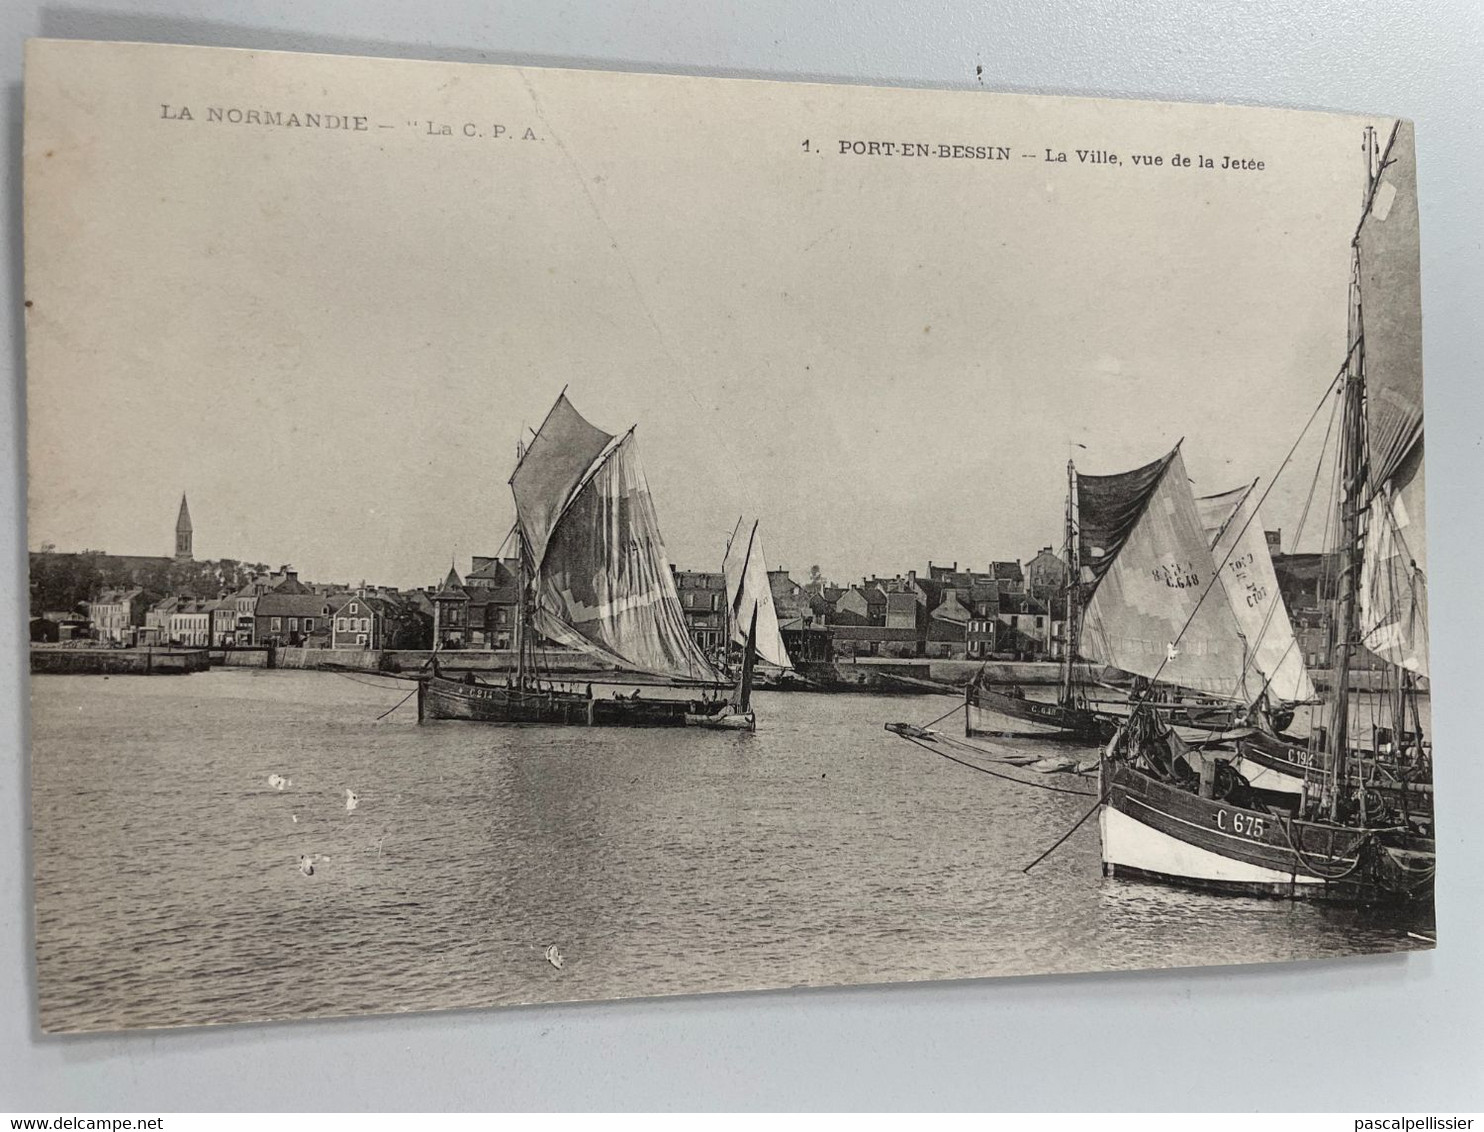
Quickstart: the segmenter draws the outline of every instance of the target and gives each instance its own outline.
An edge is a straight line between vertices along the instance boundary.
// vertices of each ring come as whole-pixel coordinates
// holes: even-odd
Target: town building
[[[834,657],[833,639],[835,630],[820,624],[810,626],[780,627],[780,635],[789,656],[796,667],[808,664],[820,664],[830,662]]]
[[[843,596],[846,590],[840,587],[821,582],[805,587],[809,594],[809,603],[814,619],[815,626],[825,626],[833,623],[839,599]]]
[[[815,617],[810,595],[806,589],[791,578],[786,568],[768,570],[770,590],[780,628],[802,628],[812,625]]]
[[[178,596],[168,596],[154,603],[146,610],[145,621],[139,636],[140,643],[154,645],[169,644],[169,622],[172,615],[184,599]]]
[[[469,599],[467,614],[468,646],[493,650],[507,650],[513,648],[519,608],[520,571],[518,559],[474,556],[470,573],[465,578],[463,588]]]
[[[1067,586],[1068,564],[1054,552],[1052,546],[1042,548],[1025,566],[1026,587],[1030,595],[1044,601],[1049,600],[1061,594]]]
[[[1267,532],[1275,574],[1305,664],[1312,670],[1328,668],[1334,663],[1333,632],[1335,606],[1338,595],[1339,563],[1334,555],[1317,553],[1284,554],[1280,551],[1272,553],[1275,532]],[[1370,663],[1371,653],[1357,649],[1351,661],[1358,668]]]
[[[301,593],[291,589],[275,589],[259,596],[254,607],[253,641],[261,645],[297,647],[327,647],[330,636],[330,602],[324,596],[307,592]]]
[[[260,592],[255,584],[250,584],[224,598],[213,623],[213,642],[219,647],[249,647],[255,645],[256,607]]]
[[[165,630],[165,641],[172,645],[202,648],[209,646],[212,638],[212,614],[209,606],[215,603],[192,599],[182,599],[168,615]]]
[[[462,649],[467,647],[469,632],[469,611],[470,599],[455,568],[451,565],[448,574],[439,589],[430,595],[434,610],[434,649]]]
[[[924,604],[915,591],[901,590],[886,594],[885,627],[895,629],[910,629],[914,632],[922,627],[924,622]]]
[[[887,600],[886,593],[877,585],[864,578],[861,584],[852,586],[841,594],[835,605],[835,616],[831,622],[835,624],[884,626]]]
[[[908,658],[922,655],[924,644],[924,630],[920,628],[902,628],[879,625],[850,623],[831,626],[832,646],[835,654],[842,657],[877,656]]]
[[[91,628],[88,615],[85,610],[55,610],[42,612],[41,617],[32,619],[32,640],[40,639],[50,641],[85,640],[91,636]],[[43,635],[39,639],[36,635],[38,631]]]
[[[331,625],[329,645],[333,648],[378,650],[386,647],[387,609],[385,599],[370,595],[363,591],[329,598]]]
[[[1014,561],[997,561],[990,563],[988,574],[998,583],[1001,593],[1008,594],[1025,593],[1025,575],[1020,560]]]
[[[965,656],[969,659],[987,659],[996,651],[998,617],[997,613],[990,617],[972,617],[965,628]]]
[[[89,620],[94,639],[104,643],[133,645],[144,628],[146,614],[155,599],[141,588],[128,588],[101,592],[89,605]]]
[[[1001,594],[1001,599],[995,652],[1001,655],[1012,655],[1017,659],[1034,660],[1050,655],[1052,634],[1050,611],[1044,603],[1024,593]]]
[[[700,650],[708,657],[715,656],[725,648],[727,630],[726,587],[724,575],[720,573],[675,569],[672,565],[672,572],[689,634]]]

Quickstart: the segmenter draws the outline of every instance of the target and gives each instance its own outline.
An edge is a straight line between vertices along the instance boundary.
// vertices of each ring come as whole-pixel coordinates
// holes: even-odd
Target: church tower
[[[193,532],[192,523],[185,494],[183,492],[176,527],[175,550],[174,558],[178,561],[190,561],[193,557],[192,542]]]

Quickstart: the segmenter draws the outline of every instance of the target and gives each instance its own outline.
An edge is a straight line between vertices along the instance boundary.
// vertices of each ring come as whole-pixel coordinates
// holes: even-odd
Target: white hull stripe
[[[1105,805],[1100,814],[1103,863],[1172,877],[1217,882],[1275,885],[1323,885],[1322,879],[1301,873],[1297,875],[1233,859],[1175,838]]]

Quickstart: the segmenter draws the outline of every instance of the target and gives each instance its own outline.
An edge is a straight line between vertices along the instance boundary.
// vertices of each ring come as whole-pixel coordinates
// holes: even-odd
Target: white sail
[[[758,613],[755,646],[758,658],[767,664],[790,670],[793,666],[782,638],[757,521],[747,527],[740,519],[727,549],[723,564],[730,618],[732,643],[745,646],[754,610]]]
[[[1314,699],[1315,691],[1295,636],[1287,607],[1280,592],[1260,513],[1254,484],[1245,488],[1196,500],[1202,526],[1211,544],[1211,557],[1219,575],[1230,609],[1246,641],[1248,663],[1261,675],[1271,698],[1292,703]]]
[[[1375,493],[1368,510],[1368,522],[1360,582],[1358,618],[1361,644],[1387,662],[1423,676],[1429,676],[1424,479],[1424,457],[1420,440],[1411,459]]]
[[[1214,584],[1212,559],[1178,447],[1139,499],[1115,501],[1128,520],[1111,562],[1103,565],[1087,601],[1079,641],[1080,656],[1172,685],[1244,700],[1248,693],[1243,642],[1231,609]],[[1089,495],[1080,495],[1085,509]]]

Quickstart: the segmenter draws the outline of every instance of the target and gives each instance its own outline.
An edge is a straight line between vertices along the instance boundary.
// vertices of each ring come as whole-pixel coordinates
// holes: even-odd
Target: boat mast
[[[517,671],[516,688],[524,691],[526,683],[526,646],[527,596],[528,582],[526,563],[527,548],[519,517],[519,508],[517,503],[517,520],[515,526],[518,588],[517,593],[518,598],[517,615],[514,629],[517,658]],[[517,470],[524,455],[525,447],[518,439],[517,446]]]
[[[750,710],[750,698],[752,687],[754,666],[756,658],[756,632],[758,612],[757,605],[754,603],[742,664],[740,677],[732,701],[733,708],[736,712],[744,714]]]
[[[1359,246],[1352,252],[1352,273],[1350,282],[1349,351],[1344,378],[1340,452],[1340,531],[1337,621],[1333,674],[1334,702],[1329,730],[1332,776],[1330,819],[1340,819],[1341,794],[1348,777],[1350,670],[1354,644],[1359,581],[1362,497],[1367,472],[1364,451],[1364,333],[1359,280]],[[1375,132],[1368,127],[1365,134],[1366,189],[1364,201],[1368,207],[1374,175]],[[1359,792],[1362,823],[1365,818],[1364,790]]]
[[[526,601],[527,579],[525,560],[526,556],[526,548],[523,535],[518,529],[516,534],[518,566],[518,607],[515,628],[515,644],[517,655],[517,688],[524,689],[526,681],[526,627],[527,605]]]
[[[1065,597],[1065,630],[1061,702],[1064,707],[1071,704],[1076,649],[1079,587],[1080,579],[1080,548],[1077,541],[1075,509],[1076,475],[1073,461],[1069,459],[1067,467],[1068,485],[1065,532],[1067,553],[1069,558]]]

